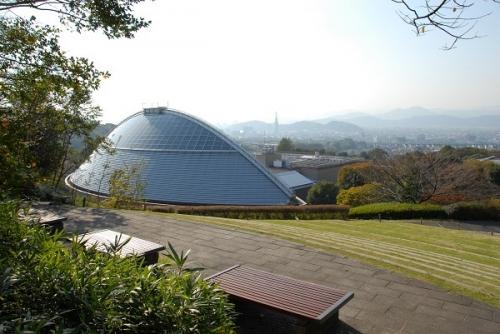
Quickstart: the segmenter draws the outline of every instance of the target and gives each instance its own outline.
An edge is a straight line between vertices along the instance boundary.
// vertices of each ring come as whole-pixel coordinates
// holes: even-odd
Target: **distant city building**
[[[67,177],[66,182],[69,186],[86,193],[105,195],[109,195],[109,180],[114,171],[138,164],[142,166],[140,181],[145,183],[144,197],[146,201],[158,203],[187,204],[263,205],[285,205],[293,202],[295,197],[292,190],[259,163],[241,147],[212,126],[194,117],[178,111],[162,107],[158,108],[148,108],[127,118],[118,125],[108,136],[116,151],[113,155],[100,149],[93,153],[88,161]]]
[[[285,153],[266,152],[261,154],[257,154],[256,157],[259,162],[265,166],[272,169],[276,173],[275,168],[280,167],[285,170],[294,170],[298,172],[302,175],[314,181],[327,181],[336,182],[338,172],[343,166],[362,161],[364,159],[351,157],[335,156],[320,155],[317,153],[313,155],[309,155]]]
[[[316,181],[327,181],[336,182],[338,173],[343,166],[362,161],[364,159],[358,158],[335,156],[321,156],[317,154],[313,156],[309,155],[304,155],[288,154],[283,156],[283,160],[287,163],[285,165],[289,168],[297,171],[309,178]]]
[[[485,157],[487,158],[478,159],[481,161],[487,161],[500,165],[500,158],[495,156],[491,156],[489,157]]]
[[[272,169],[272,171],[278,179],[296,194],[297,196],[305,201],[310,188],[315,184],[315,181],[308,178],[297,171],[293,170],[276,169]]]

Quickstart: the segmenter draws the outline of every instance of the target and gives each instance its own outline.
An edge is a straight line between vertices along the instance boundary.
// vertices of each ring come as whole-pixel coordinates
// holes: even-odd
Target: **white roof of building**
[[[291,190],[311,186],[316,182],[306,177],[300,173],[294,170],[286,171],[282,172],[278,172],[274,170],[276,177]]]
[[[499,158],[495,156],[490,156],[490,157],[479,159],[481,161],[489,161],[500,165],[500,158]]]

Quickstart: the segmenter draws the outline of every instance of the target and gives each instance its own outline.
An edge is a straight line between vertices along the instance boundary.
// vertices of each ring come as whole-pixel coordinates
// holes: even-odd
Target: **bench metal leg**
[[[159,252],[151,252],[144,255],[144,265],[150,265],[155,264],[158,262],[159,258]]]

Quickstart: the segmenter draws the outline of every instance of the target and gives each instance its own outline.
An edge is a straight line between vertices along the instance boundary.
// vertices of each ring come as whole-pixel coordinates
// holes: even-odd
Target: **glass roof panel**
[[[115,144],[117,148],[147,149],[164,150],[234,150],[228,143],[215,133],[191,120],[176,114],[167,113],[165,114],[149,114],[139,113],[121,124],[110,133],[109,137]]]

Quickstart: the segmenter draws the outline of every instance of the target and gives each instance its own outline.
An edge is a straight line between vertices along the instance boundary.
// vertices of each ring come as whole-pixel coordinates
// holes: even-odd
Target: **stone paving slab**
[[[178,249],[192,249],[191,260],[193,264],[206,268],[204,275],[213,274],[237,263],[250,265],[256,268],[342,289],[354,291],[355,296],[340,312],[343,332],[354,333],[500,333],[500,310],[467,297],[449,293],[444,290],[427,283],[404,277],[392,272],[374,267],[343,256],[327,253],[287,241],[246,232],[222,228],[212,225],[182,221],[158,214],[138,211],[111,210],[67,207],[59,207],[58,211],[69,217],[64,227],[68,231],[78,233],[101,229],[111,229],[166,245],[167,240]]]

